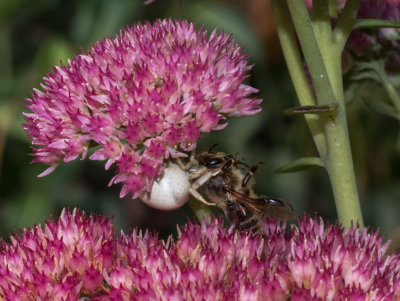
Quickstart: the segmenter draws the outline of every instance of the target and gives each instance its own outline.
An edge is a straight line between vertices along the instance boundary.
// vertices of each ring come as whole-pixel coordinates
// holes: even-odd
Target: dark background
[[[280,49],[268,0],[234,1],[197,1],[159,0],[149,5],[143,5],[143,1],[125,0],[110,1],[106,0],[1,0],[0,5],[0,236],[6,239],[13,229],[29,227],[47,220],[50,215],[57,216],[64,207],[78,207],[87,211],[113,216],[117,230],[122,229],[126,231],[135,226],[158,231],[161,237],[176,233],[176,224],[182,224],[193,215],[188,205],[174,211],[164,212],[150,208],[139,201],[129,198],[119,199],[120,185],[106,187],[113,174],[113,170],[105,171],[103,162],[77,160],[60,166],[51,174],[43,178],[35,177],[47,167],[38,163],[30,165],[30,141],[22,130],[24,106],[34,87],[39,88],[43,77],[53,66],[81,51],[90,49],[90,45],[106,36],[114,37],[120,29],[135,22],[165,18],[187,19],[196,22],[199,28],[203,23],[210,32],[214,27],[229,33],[244,46],[245,52],[251,55],[250,61],[254,64],[248,83],[260,90],[259,97],[264,99],[262,112],[255,116],[230,120],[227,128],[222,131],[203,134],[199,141],[198,151],[206,150],[215,143],[219,143],[218,150],[234,154],[238,152],[250,164],[261,160],[267,162],[257,170],[255,189],[257,193],[284,198],[292,203],[300,216],[304,211],[313,216],[315,212],[333,223],[337,220],[329,181],[324,170],[320,169],[289,174],[274,174],[275,169],[299,157],[316,155],[315,147],[302,117],[285,117],[282,113],[284,109],[298,105]],[[361,101],[353,101],[348,109],[349,127],[359,191],[366,225],[377,228],[394,239],[399,231],[400,204],[399,143],[399,122],[370,111]]]

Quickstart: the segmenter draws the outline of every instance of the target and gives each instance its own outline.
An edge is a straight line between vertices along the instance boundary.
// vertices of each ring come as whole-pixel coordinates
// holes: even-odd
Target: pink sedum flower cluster
[[[170,238],[165,242],[146,231],[144,235],[136,230],[129,234],[121,233],[115,239],[112,221],[98,216],[88,216],[76,209],[72,213],[64,209],[59,219],[46,222],[44,227],[36,226],[10,238],[10,243],[3,242],[0,257],[0,295],[3,300],[43,300],[52,299],[75,300],[79,298],[95,300],[293,300],[398,300],[400,296],[400,259],[398,255],[384,255],[389,243],[382,244],[382,239],[377,232],[373,233],[355,228],[345,230],[337,225],[324,227],[323,221],[306,217],[287,232],[285,226],[269,221],[265,222],[266,236],[262,238],[233,231],[233,227],[225,228],[221,219],[212,218],[209,222],[204,221],[200,224],[189,223],[179,229],[178,240]]]
[[[105,160],[106,170],[112,165],[117,165],[116,174],[109,184],[123,182],[121,198],[132,191],[134,198],[151,189],[154,178],[161,175],[164,169],[163,161],[171,157],[187,156],[184,152],[194,149],[201,132],[223,129],[228,124],[223,122],[229,116],[246,116],[259,112],[260,99],[249,97],[258,90],[242,83],[250,67],[240,46],[226,34],[213,31],[209,37],[202,28],[197,32],[194,24],[183,21],[159,20],[153,23],[138,24],[124,30],[114,39],[107,38],[93,46],[87,54],[83,53],[68,61],[68,65],[55,66],[53,72],[45,76],[42,91],[35,89],[28,106],[30,113],[24,113],[26,121],[25,130],[32,139],[34,162],[41,162],[50,166],[41,176],[51,173],[60,163],[86,157],[89,147],[98,146],[97,150],[90,156],[90,160]]]

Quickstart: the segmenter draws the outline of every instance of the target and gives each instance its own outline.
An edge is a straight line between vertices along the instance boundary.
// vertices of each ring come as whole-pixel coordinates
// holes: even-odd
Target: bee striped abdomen
[[[250,231],[250,229],[253,229],[253,234],[258,234],[260,229],[259,228],[259,219],[257,215],[253,212],[249,210],[245,207],[239,203],[237,206],[238,207],[237,212],[239,212],[237,215],[237,221],[235,224],[235,228],[240,231]]]

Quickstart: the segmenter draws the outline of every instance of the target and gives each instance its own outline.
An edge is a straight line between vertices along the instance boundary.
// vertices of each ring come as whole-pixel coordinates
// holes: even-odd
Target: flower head
[[[382,239],[377,232],[373,233],[353,227],[346,230],[337,225],[327,226],[320,220],[306,217],[287,232],[284,226],[271,221],[265,223],[265,237],[256,237],[224,227],[221,219],[213,218],[200,224],[188,223],[179,230],[179,236],[176,241],[170,237],[167,242],[158,239],[156,235],[135,230],[129,234],[121,232],[117,239],[113,237],[113,227],[110,220],[96,216],[89,217],[75,209],[72,213],[65,209],[58,220],[46,222],[45,227],[36,226],[10,238],[11,243],[3,242],[0,257],[0,296],[7,300],[25,300],[52,299],[62,296],[75,300],[82,296],[93,297],[97,300],[167,299],[190,300],[198,299],[215,300],[266,300],[302,299],[307,300],[394,300],[400,298],[400,259],[398,255],[385,255],[389,243],[382,244]]]
[[[113,239],[114,230],[111,220],[93,215],[87,217],[85,213],[75,210],[72,214],[65,209],[58,220],[51,220],[45,223],[44,227],[37,226],[10,237],[10,245],[2,241],[2,251],[0,257],[0,295],[6,300],[27,300],[52,299],[77,300],[81,294],[87,292],[92,294],[101,288],[103,272],[109,270],[114,260],[115,246]]]
[[[68,65],[55,66],[53,71],[44,78],[43,92],[35,89],[27,107],[33,112],[24,114],[27,122],[24,127],[28,135],[32,137],[34,162],[41,162],[50,166],[42,175],[47,175],[61,163],[85,157],[91,145],[100,146],[89,158],[93,160],[106,160],[106,169],[115,164],[118,170],[109,184],[123,182],[121,197],[132,191],[134,198],[151,189],[154,178],[162,174],[164,159],[186,155],[182,152],[194,149],[200,133],[224,128],[228,123],[221,123],[226,117],[251,115],[260,111],[259,105],[262,100],[248,97],[257,90],[242,83],[247,76],[246,72],[250,69],[239,45],[226,34],[218,34],[214,30],[209,38],[203,29],[196,31],[194,24],[182,21],[160,20],[153,23],[139,24],[121,31],[115,39],[107,38],[93,46],[87,54],[83,53],[68,61]]]

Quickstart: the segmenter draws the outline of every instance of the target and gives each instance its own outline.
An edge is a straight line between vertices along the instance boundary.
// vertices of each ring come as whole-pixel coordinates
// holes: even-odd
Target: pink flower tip
[[[185,300],[332,300],[398,300],[400,296],[400,256],[395,254],[385,254],[388,243],[382,244],[382,237],[377,233],[355,227],[346,230],[337,225],[324,225],[322,219],[305,217],[287,231],[286,226],[265,220],[265,237],[233,231],[233,227],[225,228],[222,219],[204,219],[201,224],[189,222],[180,228],[176,239],[161,240],[151,233],[134,230],[128,234],[122,232],[115,238],[112,223],[109,219],[95,215],[88,216],[75,208],[72,212],[64,209],[59,219],[47,221],[44,225],[21,231],[21,236],[10,236],[10,243],[3,242],[0,254],[0,299],[11,300],[30,299],[34,300],[67,298],[74,300],[81,298],[93,298],[97,300],[121,299],[126,300],[172,299]]]

